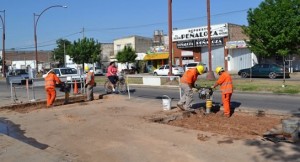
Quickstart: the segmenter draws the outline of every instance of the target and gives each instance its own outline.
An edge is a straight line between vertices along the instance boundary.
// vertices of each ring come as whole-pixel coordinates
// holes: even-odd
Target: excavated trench
[[[265,136],[264,135],[273,131],[279,131],[281,128],[281,123],[282,119],[288,118],[290,116],[269,115],[262,111],[248,112],[235,112],[230,118],[222,117],[220,111],[207,114],[201,109],[194,112],[187,112],[177,111],[169,112],[162,114],[158,114],[153,116],[148,119],[153,122],[179,127],[207,132],[214,134],[219,134],[223,135],[237,139],[253,139]]]

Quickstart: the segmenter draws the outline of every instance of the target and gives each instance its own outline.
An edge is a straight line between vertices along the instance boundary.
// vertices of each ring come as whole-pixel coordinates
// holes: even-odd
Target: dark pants
[[[115,86],[118,80],[118,76],[108,76],[108,78],[113,85]]]

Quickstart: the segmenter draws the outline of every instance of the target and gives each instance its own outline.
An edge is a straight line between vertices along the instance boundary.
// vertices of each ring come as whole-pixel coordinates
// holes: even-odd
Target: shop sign
[[[197,40],[181,41],[177,42],[177,48],[180,49],[185,48],[202,47],[208,46],[208,39],[199,39]],[[212,38],[211,43],[212,47],[213,46],[223,45],[223,38]]]
[[[172,38],[173,42],[180,41],[192,40],[199,39],[208,38],[208,33],[207,26],[203,26],[205,27],[192,28],[179,30],[173,30]],[[218,25],[212,25],[211,28],[211,38],[224,37],[228,36],[228,25],[226,24],[222,24]]]
[[[247,48],[248,47],[245,41],[228,41],[230,42],[226,42],[226,44],[225,48],[228,49],[243,48]]]

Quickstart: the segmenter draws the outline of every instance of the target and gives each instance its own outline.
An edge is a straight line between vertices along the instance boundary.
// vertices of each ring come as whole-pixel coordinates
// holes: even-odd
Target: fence
[[[133,75],[127,75],[126,79],[128,94],[129,99],[131,98],[130,89],[131,86],[146,86],[157,87],[174,88],[178,88],[179,92],[179,97],[181,98],[180,78],[179,76],[151,76]]]
[[[45,82],[44,78],[29,79],[23,80],[22,80],[18,78],[14,79],[9,79],[10,91],[11,100],[11,104],[16,104],[29,102],[33,102],[43,100],[47,99],[46,98],[45,86]],[[60,77],[61,81],[71,85],[71,94],[76,95],[78,94],[74,94],[74,88],[75,82],[78,86],[79,84],[78,93],[80,95],[84,95],[85,93],[84,82],[84,78],[80,76],[74,76],[70,77]],[[57,91],[56,96],[59,97],[64,97],[65,93],[58,90]]]

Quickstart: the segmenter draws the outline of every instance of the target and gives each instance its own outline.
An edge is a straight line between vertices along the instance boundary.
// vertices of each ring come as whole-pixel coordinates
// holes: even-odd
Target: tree
[[[60,67],[64,66],[65,58],[65,50],[67,50],[71,43],[71,42],[65,39],[58,39],[56,42],[57,46],[58,47],[53,50],[52,60],[57,61],[59,62],[58,66]]]
[[[68,49],[68,53],[75,63],[80,64],[82,64],[83,69],[84,67],[84,63],[91,63],[100,62],[101,44],[96,41],[92,38],[85,38],[81,39],[78,39],[78,41],[74,41],[70,46]]]
[[[135,62],[135,60],[137,56],[135,51],[130,47],[125,46],[125,48],[117,53],[117,54],[116,58],[118,62],[123,63],[131,63]]]
[[[299,45],[300,47],[300,0],[266,0],[260,4],[258,8],[248,10],[248,26],[242,28],[247,36],[251,39],[247,42],[250,47],[251,51],[261,56],[273,56],[275,55],[284,57],[290,54],[299,54],[300,52]]]

